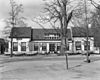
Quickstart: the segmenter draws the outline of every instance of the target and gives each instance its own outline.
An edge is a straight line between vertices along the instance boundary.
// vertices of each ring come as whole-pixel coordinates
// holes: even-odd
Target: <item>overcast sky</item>
[[[40,15],[41,11],[43,11],[43,7],[44,1],[42,0],[14,0],[19,4],[23,4],[24,12],[25,13],[22,13],[23,16],[28,18],[28,21],[27,21],[30,25],[28,26],[37,27],[37,26],[40,27],[38,25],[32,22],[30,18],[32,18],[32,17]],[[0,31],[1,32],[3,28],[5,26],[5,22],[4,24],[3,20],[9,17],[10,6],[9,2],[11,1],[9,0],[0,0]],[[96,1],[100,1],[100,0],[94,0]],[[0,37],[1,37],[1,33],[0,33]]]
[[[31,16],[38,15],[41,10],[41,9],[43,2],[42,0],[15,0],[16,2],[20,4],[20,3],[23,4],[24,12],[24,16]],[[5,18],[7,17],[10,10],[10,7],[9,0],[0,0],[0,19]]]
[[[23,4],[24,12],[22,14],[24,17],[31,18],[35,16],[41,15],[39,14],[41,13],[43,6],[43,2],[44,4],[43,0],[14,0],[19,4]],[[0,0],[0,31],[1,32],[3,28],[5,26],[5,22],[4,24],[3,20],[9,17],[10,6],[9,2],[11,1],[9,0]],[[35,25],[33,24],[32,23],[30,20],[27,22],[31,22],[30,25],[31,23],[30,27],[31,26]],[[1,37],[1,33],[0,33],[0,37]]]

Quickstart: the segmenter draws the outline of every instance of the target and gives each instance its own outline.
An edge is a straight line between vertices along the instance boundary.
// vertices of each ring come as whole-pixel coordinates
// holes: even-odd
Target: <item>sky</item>
[[[36,25],[35,28],[37,25],[31,21],[32,16],[33,17],[37,17],[36,16],[40,15],[43,9],[43,7],[44,1],[42,0],[14,0],[17,2],[15,3],[22,4],[23,4],[23,8],[24,12],[23,11],[22,16],[26,17],[28,19],[27,22],[31,24],[28,26],[33,26],[33,28],[35,24]],[[9,5],[10,1],[11,0],[0,0],[0,38],[2,34],[1,33],[4,28],[5,25],[4,20],[5,19],[9,17],[10,7],[10,3]]]
[[[14,0],[17,2],[15,3],[22,4],[23,4],[23,8],[24,12],[23,11],[22,16],[26,17],[27,18],[27,22],[29,25],[30,26],[34,28],[39,28],[39,24],[38,26],[35,22],[34,24],[31,19],[34,17],[39,16],[43,10],[43,6],[44,2],[43,0]],[[10,3],[9,5],[10,1],[11,0],[0,0],[0,37],[2,37],[2,30],[3,30],[5,25],[4,20],[8,18],[9,17],[10,7]],[[100,1],[100,0],[94,0],[96,1]]]
[[[40,14],[38,13],[42,10],[41,9],[43,2],[42,0],[14,0],[17,2],[15,3],[22,4],[23,4],[24,11],[23,15],[24,13],[24,16],[34,16],[38,14]],[[10,10],[10,3],[9,5],[10,0],[0,0],[0,20],[2,18],[6,18],[7,17]]]

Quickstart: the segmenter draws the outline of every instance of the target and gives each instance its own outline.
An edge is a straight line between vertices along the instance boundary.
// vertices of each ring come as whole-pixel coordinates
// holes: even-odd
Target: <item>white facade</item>
[[[85,52],[86,50],[85,49],[85,45],[84,47],[86,39],[87,38],[81,37],[75,37],[73,38],[73,42],[74,46],[73,44],[74,48],[73,46],[74,50],[72,51],[77,52],[79,51],[80,52]],[[89,40],[88,40],[90,43],[90,47],[89,51],[93,52],[94,50],[94,38],[93,37],[89,37]],[[76,42],[79,41],[81,42],[81,50],[76,50],[76,47],[75,42]]]
[[[47,54],[50,50],[49,44],[50,45],[51,44],[55,44],[55,51],[58,43],[60,46],[61,41],[32,41],[31,44],[33,44],[33,49],[34,48],[34,44],[37,44],[39,48],[37,51],[34,51],[34,49],[32,51],[32,53],[36,53],[36,52],[40,53],[44,53],[47,52]],[[45,44],[46,48],[45,52],[43,49],[42,51],[42,45]]]
[[[13,54],[18,54],[25,53],[29,52],[29,48],[28,43],[29,45],[30,38],[21,38],[19,39],[13,38],[13,43],[18,43],[18,47],[17,45],[18,49],[17,51],[13,51]],[[26,50],[25,51],[21,51],[21,44],[22,42],[26,43]],[[11,53],[11,42],[9,40],[9,44],[8,53],[6,51],[6,55],[7,54]]]
[[[74,37],[73,39],[73,43],[72,41],[68,41],[69,50],[66,52],[73,53],[79,53],[77,52],[82,53],[86,52],[85,48],[84,43],[84,42],[87,40],[83,37]],[[58,40],[54,41],[44,41],[46,40],[42,41],[41,40],[39,41],[34,41],[30,44],[33,44],[33,47],[34,48],[34,44],[38,44],[39,49],[36,51],[34,51],[34,49],[32,51],[32,53],[36,53],[37,52],[42,53],[49,52],[53,52],[51,51],[50,50],[50,44],[54,44],[55,45],[54,49],[55,48],[54,50],[58,52],[60,51],[57,51],[57,46],[59,45],[60,47],[61,43],[60,45],[61,41],[56,41]],[[94,41],[93,37],[90,37],[88,41],[90,42],[90,46],[89,51],[93,52],[96,51],[94,45]],[[81,42],[81,49],[79,50],[76,49],[76,42],[79,41]],[[46,43],[44,44],[46,44],[46,51],[43,51],[42,48],[42,44]]]
[[[23,38],[19,39],[13,38],[13,42],[17,42],[18,44],[18,50],[17,51],[13,51],[14,54],[19,54],[24,53],[29,54],[33,54],[38,52],[39,53],[48,53],[49,52],[54,53],[54,51],[57,51],[58,53],[61,52],[57,50],[58,48],[57,47],[61,45],[61,41],[59,40],[55,40],[57,41],[53,40],[55,41],[51,40],[46,41],[48,40],[42,40],[38,41],[40,40],[29,42],[31,40],[28,38]],[[81,53],[84,53],[86,51],[85,48],[84,43],[86,40],[86,38],[82,37],[74,37],[73,40],[73,42],[71,41],[68,42],[69,46],[69,48],[68,52],[75,53],[79,53],[77,52]],[[89,51],[98,53],[99,51],[99,49],[95,48],[94,45],[94,38],[92,37],[89,38],[90,46]],[[26,43],[26,51],[22,51],[21,48],[21,43],[24,42]],[[76,43],[77,41],[80,42],[81,46],[80,44],[81,48],[82,49],[77,50],[76,47]],[[34,50],[34,45],[37,44],[38,48],[38,50]],[[10,53],[11,45],[9,41],[9,48],[8,52]],[[46,50],[43,50],[42,45],[45,44],[46,48]],[[30,47],[29,44],[31,44],[32,51],[31,49],[30,51]],[[50,46],[51,44],[51,48],[50,50]],[[52,48],[53,46],[54,48],[55,49]],[[51,50],[52,49],[54,50]]]

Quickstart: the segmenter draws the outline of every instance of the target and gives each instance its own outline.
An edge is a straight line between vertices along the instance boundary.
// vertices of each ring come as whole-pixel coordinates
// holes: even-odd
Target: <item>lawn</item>
[[[43,61],[26,61],[16,62],[8,63],[4,64],[4,67],[2,71],[1,72],[1,76],[2,76],[1,80],[100,80],[100,61],[97,61],[89,63],[84,63],[81,59],[80,61],[78,60],[73,60],[69,61],[69,70],[66,70],[66,64],[65,60],[57,61],[50,60],[52,61],[45,60],[47,61],[43,60],[45,61],[41,60]]]

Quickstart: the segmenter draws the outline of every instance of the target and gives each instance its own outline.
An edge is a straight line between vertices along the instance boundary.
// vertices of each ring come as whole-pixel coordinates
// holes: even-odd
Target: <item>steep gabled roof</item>
[[[95,33],[94,31],[94,46],[96,47],[100,47],[100,27],[98,27],[94,29]]]
[[[86,37],[87,35],[87,29],[83,27],[73,27],[72,29],[72,33],[73,37]],[[89,33],[88,31],[89,35],[88,33],[89,37],[93,37],[93,32],[91,28],[89,28]]]
[[[33,29],[33,40],[44,40],[42,39],[48,40],[46,39],[45,38],[45,36],[44,38],[45,34],[60,34],[61,36],[61,30],[59,29]],[[67,35],[70,40],[71,38],[71,33],[69,29],[68,30],[68,35]],[[61,38],[60,37],[60,39],[61,39]],[[53,38],[53,40],[54,40],[54,39]]]
[[[12,32],[12,37],[15,38],[31,38],[31,27],[14,27],[13,29],[12,27],[11,34]],[[11,35],[10,33],[10,37],[11,39]]]
[[[54,30],[56,29],[33,29],[30,27],[15,27],[13,28],[12,28],[11,32],[12,33],[12,37],[15,38],[32,38],[32,40],[41,40],[45,39],[46,40],[44,36],[46,35],[44,34],[60,34],[61,36],[61,30],[59,29]],[[86,37],[86,28],[80,27],[73,27],[72,30],[72,36],[75,37]],[[71,38],[71,33],[70,29],[66,30],[68,31],[67,35],[70,40]],[[89,31],[89,37],[93,37],[93,32],[90,28]],[[11,38],[11,34],[10,35]]]

